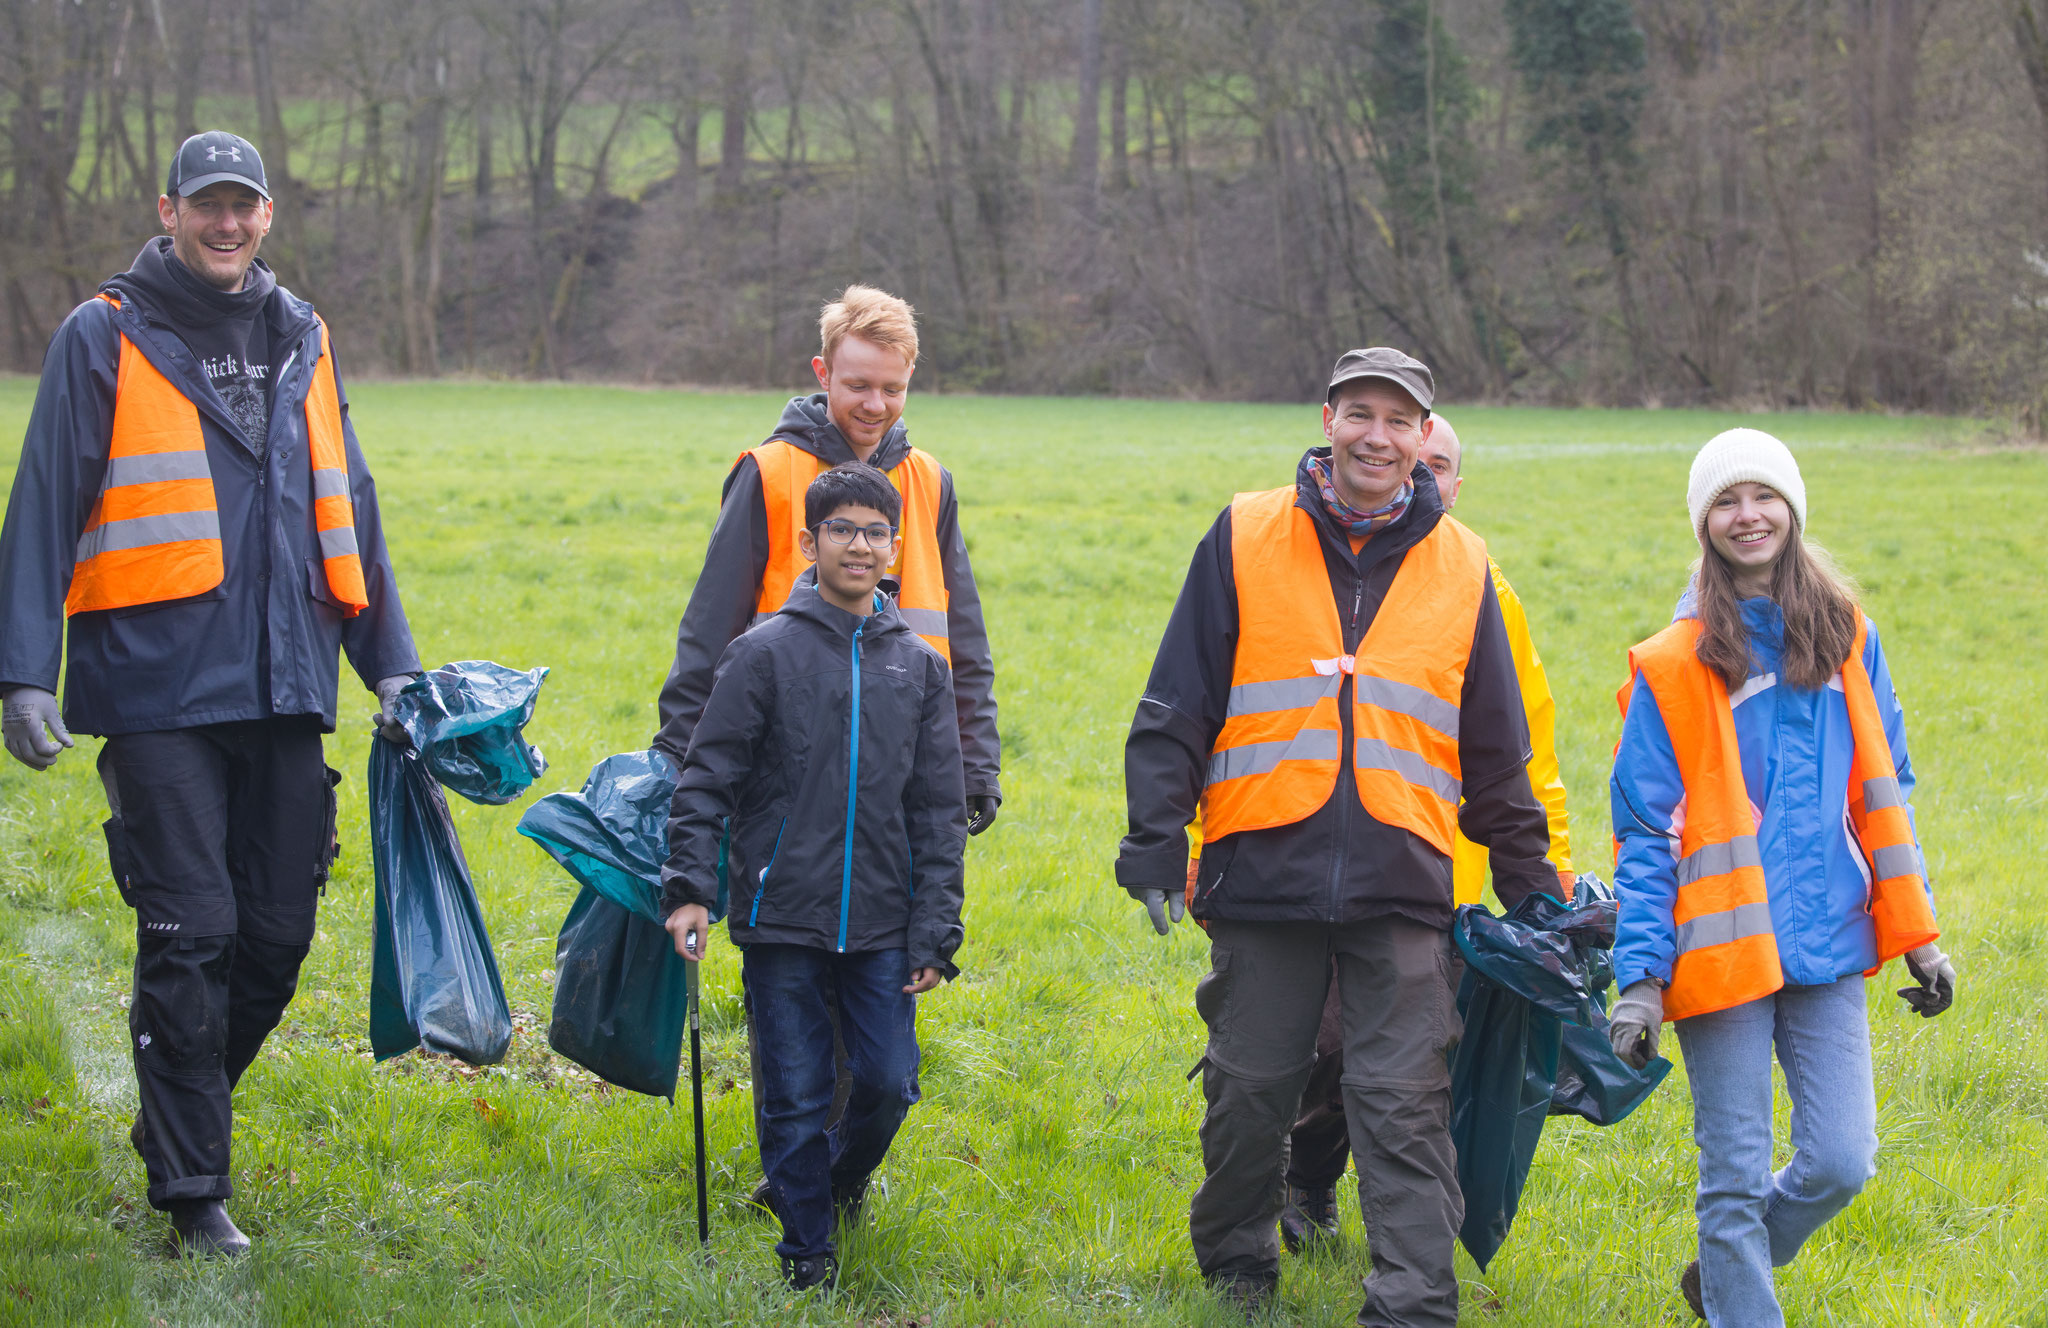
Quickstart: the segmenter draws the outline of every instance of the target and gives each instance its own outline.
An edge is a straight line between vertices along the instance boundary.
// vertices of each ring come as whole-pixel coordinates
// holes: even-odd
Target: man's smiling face
[[[159,218],[173,240],[174,253],[185,266],[207,284],[227,292],[239,291],[272,221],[272,205],[248,185],[222,180],[188,197],[159,197]]]
[[[1431,423],[1424,410],[1408,392],[1385,379],[1367,378],[1340,385],[1336,399],[1324,407],[1324,431],[1332,450],[1332,479],[1342,500],[1356,508],[1370,512],[1394,499],[1410,476]]]

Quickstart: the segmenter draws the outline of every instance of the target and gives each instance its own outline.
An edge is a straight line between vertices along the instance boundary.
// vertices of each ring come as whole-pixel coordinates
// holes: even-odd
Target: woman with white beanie
[[[1925,1018],[1950,1008],[1955,974],[1941,950],[1909,799],[1914,783],[1901,711],[1874,627],[1825,553],[1805,540],[1808,495],[1796,461],[1781,441],[1756,429],[1732,429],[1707,442],[1693,462],[1686,500],[1701,554],[1672,626],[1630,651],[1631,679],[1620,695],[1626,718],[1611,783],[1620,913],[1613,963],[1621,996],[1610,1015],[1614,1049],[1637,1066],[1655,1054],[1663,1022],[1675,1021],[1693,1096],[1698,1155],[1698,1258],[1681,1273],[1680,1290],[1699,1317],[1732,1328],[1782,1326],[1771,1269],[1789,1263],[1810,1235],[1851,1201],[1875,1170],[1876,1114],[1864,979],[1903,954],[1914,983],[1898,993]],[[1773,1172],[1772,1059],[1774,1047],[1792,1102],[1790,1163]]]

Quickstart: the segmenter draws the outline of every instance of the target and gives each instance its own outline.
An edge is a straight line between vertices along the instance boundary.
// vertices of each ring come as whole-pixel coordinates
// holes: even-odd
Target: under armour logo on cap
[[[172,158],[165,193],[172,197],[188,197],[214,184],[227,181],[246,185],[268,201],[270,197],[261,156],[253,145],[232,133],[215,130],[187,138]]]

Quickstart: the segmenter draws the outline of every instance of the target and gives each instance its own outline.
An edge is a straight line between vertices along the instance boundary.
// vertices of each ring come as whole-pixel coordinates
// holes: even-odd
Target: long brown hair
[[[1852,647],[1860,613],[1855,585],[1823,548],[1806,540],[1797,530],[1773,568],[1769,595],[1781,609],[1785,629],[1779,673],[1780,682],[1810,691],[1822,688],[1844,664]],[[1731,691],[1740,687],[1749,677],[1751,658],[1749,633],[1742,616],[1733,571],[1722,556],[1707,545],[1694,568],[1697,616],[1703,627],[1696,648],[1697,659],[1720,675]]]

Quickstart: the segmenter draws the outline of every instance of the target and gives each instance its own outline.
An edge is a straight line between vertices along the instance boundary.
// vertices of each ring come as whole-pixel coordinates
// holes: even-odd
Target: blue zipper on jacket
[[[843,854],[841,907],[837,950],[843,954],[846,949],[850,901],[852,858],[858,776],[860,692],[860,642],[867,618],[862,618],[851,637],[852,699],[851,703],[849,769],[845,834]]]
[[[748,926],[752,927],[756,924],[760,907],[765,890],[766,878],[779,851],[779,843],[785,832],[788,818],[785,816],[779,825],[769,861],[761,870],[757,878],[757,892],[750,908]],[[723,869],[725,848],[722,844],[721,851],[721,870]]]

